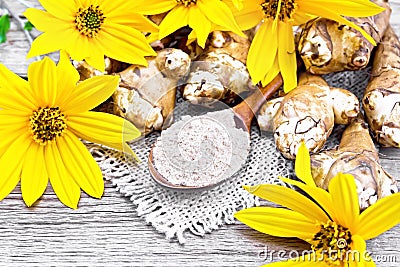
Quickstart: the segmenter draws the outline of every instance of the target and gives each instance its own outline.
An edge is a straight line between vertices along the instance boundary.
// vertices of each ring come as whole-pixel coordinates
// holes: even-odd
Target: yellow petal
[[[41,107],[54,106],[55,101],[57,93],[57,80],[56,65],[50,58],[46,57],[43,60],[31,63],[28,69],[28,78],[29,84],[34,96],[38,103]]]
[[[0,64],[0,108],[11,109],[27,112],[33,111],[36,107],[36,101],[34,100],[29,87],[28,82],[12,72],[6,67],[2,64]]]
[[[101,71],[105,71],[105,62],[103,53],[99,53],[94,50],[92,50],[86,58],[85,56],[85,61],[91,66]]]
[[[278,60],[275,60],[272,67],[271,68],[261,81],[263,87],[267,85],[279,74],[280,74],[279,64]]]
[[[147,66],[147,62],[144,56],[155,56],[156,53],[151,47],[148,43],[145,36],[139,31],[129,27],[112,23],[108,23],[101,32],[96,40],[100,46],[104,49],[103,52],[108,56],[114,59],[124,62],[133,64],[137,64]]]
[[[0,157],[4,154],[15,141],[17,139],[22,135],[25,135],[27,132],[27,126],[25,125],[18,125],[14,126],[13,125],[9,126],[5,126],[5,127],[1,129],[0,134],[1,138],[0,147]],[[29,139],[32,140],[32,139],[33,138]]]
[[[80,142],[76,136],[67,131],[63,138],[59,139],[57,143],[58,149],[63,162],[69,174],[80,187],[89,195],[100,199],[103,194],[104,190],[104,183],[102,173],[99,167],[93,157],[84,145]]]
[[[100,53],[104,56],[104,52],[102,48],[98,44],[96,41],[96,38],[89,38],[81,34],[76,29],[68,32],[68,38],[71,40],[65,44],[62,48],[69,54],[71,58],[77,61],[81,61],[87,57],[91,53],[95,52]],[[96,68],[98,66],[91,66]],[[55,35],[52,36],[55,38]]]
[[[140,137],[141,133],[132,123],[118,116],[110,114],[98,112],[85,112],[77,115],[69,116],[67,124],[71,131],[79,137],[85,138],[86,136],[90,136],[97,141],[95,142],[101,144],[110,143],[123,143]]]
[[[172,9],[176,6],[177,6],[177,2],[174,0],[139,0],[134,2],[135,4],[135,10],[140,14],[150,15],[159,14],[166,12]]]
[[[213,23],[221,26],[229,30],[242,37],[246,37],[236,22],[231,10],[225,3],[219,0],[198,0],[197,5],[205,16]]]
[[[63,49],[60,53],[60,59],[58,63],[56,68],[57,76],[57,97],[55,102],[55,106],[60,106],[66,101],[64,100],[69,98],[77,84],[80,78],[79,74],[75,67],[71,64],[69,57]]]
[[[80,83],[76,87],[72,92],[69,98],[65,99],[61,106],[61,110],[67,115],[69,115],[88,111],[88,110],[92,109],[105,101],[110,97],[117,88],[119,80],[119,76],[104,75],[102,76],[96,76],[88,79]]]
[[[204,48],[206,41],[211,30],[211,23],[207,18],[196,5],[195,7],[191,7],[189,14],[189,25],[196,33],[197,39],[197,43],[198,43],[200,47]]]
[[[158,31],[158,26],[142,15],[138,13],[138,8],[141,8],[140,1],[129,1],[119,0],[115,1],[103,0],[98,0],[98,4],[108,20],[114,23],[125,25],[144,32],[153,32]],[[146,2],[146,7],[148,7],[147,0]]]
[[[65,205],[73,209],[76,209],[80,198],[80,188],[75,182],[69,174],[66,169],[62,161],[61,156],[56,144],[48,144],[45,148],[45,156],[46,168],[49,176],[50,182],[55,193],[61,202]]]
[[[122,15],[116,16],[115,16],[109,19],[114,23],[124,25],[138,30],[142,32],[158,32],[159,29],[157,25],[142,15],[135,13],[130,13]]]
[[[241,10],[243,7],[243,0],[232,0],[233,3],[237,10]]]
[[[332,178],[329,184],[328,189],[333,201],[334,206],[336,210],[336,218],[338,223],[345,227],[353,230],[358,223],[359,212],[360,213],[358,198],[355,181],[353,176],[349,174],[344,174],[340,173],[333,178]]]
[[[74,19],[74,17],[77,11],[78,11],[78,7],[74,4],[73,5],[74,1],[66,0],[56,0],[58,1],[50,0],[39,0],[40,4],[50,13],[55,16],[62,19],[70,19],[72,22]]]
[[[310,5],[315,7],[311,10],[307,9],[309,13],[314,13],[313,11],[320,9],[322,7],[329,10],[335,11],[336,14],[345,16],[354,17],[366,17],[375,15],[381,12],[386,9],[379,6],[368,0],[350,0],[352,1],[344,0],[326,0],[322,2],[319,0],[307,0],[305,1],[299,1],[299,8],[303,11],[303,2],[305,2]]]
[[[302,12],[301,10],[297,10],[293,15],[293,25],[299,25],[304,24],[309,21],[316,18],[316,16],[309,14],[306,12]]]
[[[301,143],[297,152],[296,158],[295,161],[295,170],[296,176],[306,184],[312,186],[316,186],[315,182],[311,174],[311,163],[309,151],[304,142],[301,142]]]
[[[6,129],[10,127],[14,129],[17,127],[17,128],[21,128],[28,125],[29,121],[29,116],[31,115],[31,111],[30,113],[13,110],[3,109],[4,110],[0,110],[0,129],[2,130]]]
[[[262,184],[264,185],[248,186],[244,186],[245,189],[251,193],[259,197],[264,199],[275,203],[288,208],[301,214],[313,220],[318,221],[324,222],[329,220],[329,218],[325,212],[314,202],[305,196],[299,193],[292,189],[283,186],[268,184]]]
[[[243,1],[243,5],[242,9],[233,12],[234,17],[240,29],[245,30],[252,28],[261,22],[264,18],[264,13],[263,13],[261,8],[260,7],[260,2],[258,1]]]
[[[54,16],[48,12],[41,10],[33,8],[29,8],[23,13],[28,20],[34,25],[37,30],[44,32],[49,31],[54,32],[73,27],[73,25],[71,22],[58,18]]]
[[[296,87],[297,87],[297,63],[296,58],[295,43],[293,35],[292,24],[288,23],[279,22],[278,27],[278,35],[279,39],[278,54],[279,66],[284,83],[284,91],[287,93]]]
[[[243,223],[256,230],[263,233],[275,236],[284,237],[296,237],[304,240],[308,240],[314,236],[318,232],[318,228],[315,223],[315,221],[309,219],[300,213],[280,208],[264,207],[256,207],[252,208],[248,208],[240,211],[234,214],[234,217]]]
[[[135,4],[135,3],[131,1],[116,0],[112,1],[106,0],[98,0],[96,1],[102,11],[106,16],[108,18],[112,18],[121,14],[128,14],[134,9],[132,8]],[[93,1],[88,1],[92,3],[89,4],[93,4]]]
[[[170,11],[168,13],[161,22],[159,26],[159,38],[161,39],[181,28],[188,25],[189,19],[189,14],[190,8],[185,8],[185,7],[181,5],[174,8]]]
[[[319,5],[315,3],[309,3],[309,1],[305,1],[301,3],[301,8],[310,12],[308,13],[318,16],[330,19],[349,26],[359,31],[371,44],[376,45],[376,43],[374,39],[360,27],[352,22],[349,21],[338,14],[338,13],[326,8],[323,3],[319,2],[318,1]]]
[[[362,255],[362,253],[364,253],[366,249],[366,243],[364,239],[359,235],[353,234],[351,238],[353,243],[349,244],[352,250],[356,251]]]
[[[21,186],[22,196],[25,203],[28,207],[32,206],[44,193],[48,183],[48,176],[47,171],[45,166],[44,153],[44,146],[41,146],[33,141],[26,153],[24,162],[22,167],[21,180]]]
[[[332,219],[336,218],[336,214],[335,216],[336,211],[333,204],[333,201],[330,194],[326,191],[320,188],[313,186],[307,185],[297,181],[291,180],[293,179],[283,178],[280,179],[286,183],[291,184],[301,189],[313,199],[315,200],[315,201],[329,216]]]
[[[133,157],[136,161],[140,163],[141,162],[140,160],[130,146],[126,143],[108,143],[104,142],[103,145],[108,147],[122,152],[129,156]],[[89,136],[86,136],[84,139],[91,142],[96,143],[97,143],[97,140]],[[131,159],[127,158],[127,162],[128,161]]]
[[[392,195],[385,197],[379,200],[374,204],[361,213],[359,222],[359,226],[357,230],[356,229],[356,234],[360,235],[363,239],[368,240],[373,238],[379,235],[400,223],[400,204],[400,192]]]
[[[349,267],[369,267],[376,266],[366,250],[366,242],[361,236],[352,234],[351,240],[352,238],[352,243],[350,244],[351,250],[348,251],[345,256],[348,261]]]
[[[21,135],[12,143],[10,145],[4,154],[1,155],[0,162],[0,168],[1,172],[0,179],[0,200],[3,200],[7,195],[11,193],[16,186],[20,180],[21,173],[21,169],[25,159],[25,155],[31,143],[28,138],[29,138],[27,133]]]
[[[30,49],[26,57],[29,58],[36,56],[50,53],[58,50],[65,49],[68,45],[70,43],[70,39],[72,35],[73,29],[69,29],[65,31],[50,32],[46,32],[40,35],[33,41]]]
[[[262,80],[265,76],[271,69],[276,59],[277,51],[278,48],[277,33],[272,31],[272,21],[266,21],[261,25],[256,34],[251,44],[248,55],[247,60],[247,67],[249,71],[251,77],[254,83],[257,83]]]

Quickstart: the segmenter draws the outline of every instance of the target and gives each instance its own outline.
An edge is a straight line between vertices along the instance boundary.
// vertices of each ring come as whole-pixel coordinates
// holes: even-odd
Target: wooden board
[[[201,238],[188,235],[187,245],[179,245],[176,241],[170,242],[164,239],[164,235],[158,233],[142,219],[138,217],[131,202],[119,194],[107,181],[104,196],[101,200],[93,199],[83,194],[78,210],[71,210],[65,207],[58,201],[50,187],[41,200],[34,208],[26,208],[21,198],[20,188],[16,188],[7,198],[0,202],[0,266],[172,266],[213,266],[217,267],[228,266],[258,266],[270,260],[271,251],[285,250],[287,258],[291,250],[310,249],[307,245],[296,239],[274,238],[254,231],[239,223],[223,227]],[[8,36],[8,42],[0,46],[0,61],[16,73],[24,75],[31,60],[25,59],[29,44],[21,31],[18,30],[14,22]],[[366,244],[377,262],[377,266],[400,266],[400,240],[398,236],[400,225]],[[382,149],[382,162],[385,169],[396,177],[400,177],[399,165],[400,159],[399,149]],[[391,1],[393,10],[392,23],[398,34],[400,32],[400,0]],[[22,13],[25,7],[13,0],[4,1],[18,14]],[[37,1],[25,1],[35,6],[40,6]],[[278,260],[278,254],[274,253],[274,260]]]

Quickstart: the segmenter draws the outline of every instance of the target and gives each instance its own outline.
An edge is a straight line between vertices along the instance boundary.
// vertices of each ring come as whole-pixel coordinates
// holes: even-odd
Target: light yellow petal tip
[[[257,185],[253,186],[244,185],[242,186],[243,188],[244,189],[250,193],[253,194],[259,189],[261,185]]]
[[[141,161],[136,154],[132,149],[127,143],[124,143],[123,146],[122,152],[123,152],[127,155],[133,157],[136,162],[138,163],[142,162]]]
[[[23,200],[26,206],[28,207],[32,207],[33,205],[37,200],[27,198],[26,196],[25,198],[23,194]]]

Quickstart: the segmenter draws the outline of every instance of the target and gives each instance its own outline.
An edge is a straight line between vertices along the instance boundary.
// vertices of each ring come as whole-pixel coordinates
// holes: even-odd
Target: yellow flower
[[[241,10],[243,7],[243,1],[245,0],[232,0],[233,3],[235,7],[239,10]]]
[[[0,136],[0,200],[4,199],[15,187],[20,181],[23,200],[30,207],[44,192],[49,180],[59,200],[68,207],[76,208],[80,197],[80,188],[92,197],[100,198],[105,190],[101,170],[86,147],[81,143],[80,138],[134,154],[125,142],[137,138],[141,134],[132,124],[117,116],[98,112],[89,111],[107,99],[115,90],[120,79],[116,76],[102,76],[94,77],[77,84],[80,76],[70,62],[66,54],[62,52],[60,61],[57,66],[47,57],[41,61],[32,63],[28,69],[28,82],[22,79],[0,64]]]
[[[267,266],[368,266],[376,266],[366,250],[366,240],[371,239],[400,223],[400,208],[398,204],[400,200],[400,192],[384,198],[368,208],[360,215],[357,193],[353,175],[339,174],[330,181],[329,192],[315,186],[311,176],[310,164],[303,150],[298,152],[296,160],[296,173],[306,184],[288,179],[281,178],[285,181],[298,187],[311,197],[309,198],[294,190],[283,186],[268,184],[250,187],[246,186],[245,189],[257,196],[276,203],[287,208],[260,207],[248,208],[236,213],[235,217],[252,228],[267,234],[283,237],[297,237],[311,244],[312,253],[283,262],[272,263]],[[305,167],[299,166],[305,162]],[[301,172],[297,173],[300,168]]]
[[[168,13],[159,25],[159,40],[174,32],[182,27],[187,26],[191,27],[194,32],[192,36],[196,36],[198,44],[204,48],[208,35],[215,27],[231,31],[239,35],[244,36],[241,30],[237,24],[233,16],[232,11],[227,4],[220,0],[143,0],[138,4],[137,11],[140,13],[148,15],[160,14],[168,11]]]
[[[65,0],[41,0],[39,1],[48,12],[40,10],[29,8],[24,14],[35,27],[44,33],[35,39],[27,56],[31,57],[52,52],[59,50],[66,50],[72,58],[79,61],[84,59],[92,66],[104,72],[104,55],[123,62],[147,66],[147,62],[143,56],[157,55],[148,43],[145,37],[140,31],[144,31],[153,32],[158,30],[157,26],[149,21],[142,15],[135,13],[135,7],[131,4],[135,1],[114,0],[116,1],[96,0],[75,1]]]
[[[317,16],[328,18],[350,26],[360,31],[371,43],[375,44],[374,40],[358,26],[341,16],[348,16],[361,17],[375,15],[384,9],[367,0],[328,0],[324,1],[318,0],[247,0],[243,2],[243,7],[240,11],[234,12],[234,16],[242,30],[247,30],[261,23],[252,42],[247,59],[247,67],[254,83],[261,82],[263,86],[269,83],[280,71],[283,77],[285,93],[297,86],[296,70],[297,70],[295,46],[292,27],[296,25],[300,25]]]

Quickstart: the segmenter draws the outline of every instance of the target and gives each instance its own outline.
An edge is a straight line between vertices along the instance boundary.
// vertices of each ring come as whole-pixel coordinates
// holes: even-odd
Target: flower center
[[[188,7],[193,4],[194,5],[196,5],[197,1],[198,0],[176,0],[177,3],[186,6],[184,7]]]
[[[95,6],[91,5],[85,9],[81,8],[80,7],[75,18],[75,23],[76,27],[80,33],[88,37],[92,38],[96,36],[100,30],[105,18],[102,11],[99,8],[99,6],[93,7]]]
[[[321,228],[319,232],[315,234],[313,238],[310,243],[312,244],[312,249],[319,255],[323,256],[324,259],[329,262],[334,263],[345,260],[347,255],[346,254],[350,249],[350,245],[352,241],[351,237],[351,233],[348,228],[339,225],[335,222],[329,221],[328,223],[319,225]]]
[[[261,5],[261,6],[266,18],[270,18],[275,19],[276,17],[283,22],[288,19],[292,19],[292,16],[297,6],[295,0],[265,0]]]
[[[46,145],[51,142],[54,142],[56,138],[61,136],[66,129],[67,128],[65,116],[60,110],[59,107],[53,107],[49,108],[48,107],[44,108],[40,108],[33,112],[32,116],[29,117],[30,123],[30,129],[33,135],[33,140],[41,145]]]

